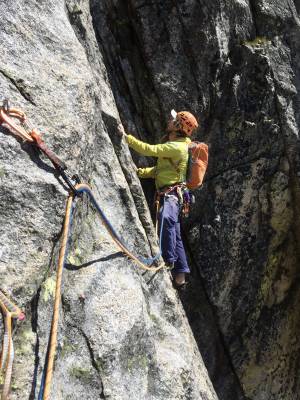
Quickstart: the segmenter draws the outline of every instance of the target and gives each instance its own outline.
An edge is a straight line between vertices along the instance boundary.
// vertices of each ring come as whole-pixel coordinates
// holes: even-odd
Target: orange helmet
[[[191,136],[194,130],[198,128],[198,123],[196,119],[190,112],[186,111],[181,111],[177,113],[175,112],[177,111],[173,110],[172,109],[171,114],[176,122],[178,122],[178,128],[184,132],[187,136]]]

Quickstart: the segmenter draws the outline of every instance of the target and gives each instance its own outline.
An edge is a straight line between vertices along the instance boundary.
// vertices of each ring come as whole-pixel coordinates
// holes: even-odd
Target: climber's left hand
[[[123,126],[120,122],[120,124],[118,124],[117,131],[119,135],[121,138],[125,136],[126,136],[126,134]]]

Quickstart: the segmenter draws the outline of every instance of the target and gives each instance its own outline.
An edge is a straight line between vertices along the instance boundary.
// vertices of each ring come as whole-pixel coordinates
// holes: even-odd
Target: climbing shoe
[[[189,282],[184,282],[179,284],[174,281],[176,280],[173,280],[173,286],[178,292],[182,292],[186,291],[188,283]]]

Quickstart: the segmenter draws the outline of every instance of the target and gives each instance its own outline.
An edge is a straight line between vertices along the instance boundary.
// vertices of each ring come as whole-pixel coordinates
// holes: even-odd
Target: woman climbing
[[[118,127],[119,134],[124,137],[129,146],[141,155],[148,156],[157,157],[157,162],[156,166],[147,168],[138,168],[137,173],[140,178],[154,178],[157,191],[157,195],[160,200],[159,223],[160,224],[163,216],[162,242],[162,255],[167,266],[172,270],[172,274],[174,278],[174,285],[177,289],[181,289],[185,287],[186,283],[185,275],[190,272],[181,236],[180,225],[180,213],[182,208],[184,184],[186,179],[188,160],[188,146],[191,142],[190,138],[192,134],[198,126],[197,119],[189,112],[185,111],[177,112],[172,110],[170,119],[167,126],[165,140],[164,144],[151,145],[143,142],[130,135],[126,134],[121,123]]]

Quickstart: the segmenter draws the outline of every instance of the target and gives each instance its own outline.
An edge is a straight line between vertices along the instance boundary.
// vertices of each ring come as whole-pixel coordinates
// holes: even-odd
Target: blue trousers
[[[162,218],[163,216],[162,239],[162,254],[163,258],[166,263],[174,263],[174,268],[171,273],[188,273],[190,272],[181,236],[181,231],[179,218],[180,210],[180,205],[176,194],[164,196],[161,201],[161,206],[159,212],[159,230],[161,226]]]

